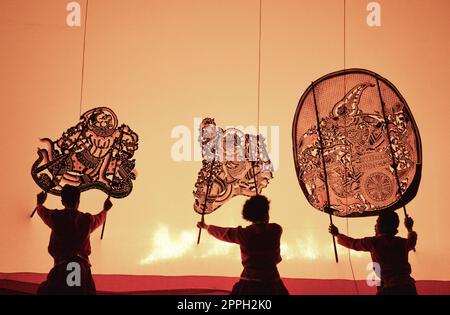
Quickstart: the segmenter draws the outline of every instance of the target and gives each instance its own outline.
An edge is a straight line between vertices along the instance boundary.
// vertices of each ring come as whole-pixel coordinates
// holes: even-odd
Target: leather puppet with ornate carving
[[[315,208],[342,217],[353,217],[379,215],[382,211],[395,210],[402,207],[415,197],[420,183],[422,164],[421,142],[418,129],[407,103],[395,86],[386,79],[371,71],[360,69],[348,69],[326,75],[311,84],[301,97],[294,117],[292,134],[294,159],[298,180],[302,190],[308,201]]]
[[[31,169],[32,176],[37,185],[45,191],[58,196],[62,188],[66,184],[77,186],[82,191],[97,189],[104,191],[110,196],[116,198],[124,198],[131,193],[133,186],[132,182],[136,177],[134,154],[138,147],[138,135],[125,124],[119,126],[116,114],[110,109],[106,107],[97,107],[86,112],[80,117],[80,122],[63,133],[59,139],[53,140],[46,138],[41,139],[43,145],[38,150],[38,157]]]
[[[217,126],[213,118],[204,118],[200,126],[199,141],[202,151],[202,166],[195,184],[194,197],[194,210],[201,214],[208,214],[216,210],[230,199],[237,195],[254,196],[260,193],[269,183],[272,178],[273,167],[267,152],[262,135],[257,136],[246,134],[237,128],[229,128],[225,130]]]

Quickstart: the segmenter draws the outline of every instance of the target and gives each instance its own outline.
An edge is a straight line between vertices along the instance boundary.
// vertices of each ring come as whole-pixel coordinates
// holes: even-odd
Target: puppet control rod
[[[207,200],[210,193],[211,187],[212,186],[211,183],[213,175],[213,169],[215,161],[215,155],[212,161],[209,174],[207,184],[207,188],[204,202],[202,210],[201,220],[202,224],[204,221],[204,217],[206,210],[207,204]],[[197,243],[197,246],[200,242],[202,228],[199,228]]]
[[[259,166],[259,134],[257,134],[256,139],[256,148],[257,152],[256,161],[252,161],[252,168],[254,180],[255,190],[256,197],[257,196],[259,195],[257,181],[257,175],[255,169],[255,164]]]
[[[313,93],[314,103],[316,115],[318,133],[319,135],[320,150],[322,162],[322,164],[324,171],[324,179],[326,191],[327,201],[327,203],[325,207],[326,212],[328,212],[329,216],[330,224],[333,224],[331,211],[330,204],[330,199],[328,186],[327,175],[326,167],[325,162],[323,150],[324,148],[319,118],[318,113],[316,98],[314,86],[314,82],[312,82],[311,85]],[[336,263],[339,263],[336,245],[335,237],[336,236],[332,235],[333,244]]]
[[[394,151],[391,140],[388,127],[388,120],[386,116],[385,108],[385,104],[382,97],[380,86],[378,78],[376,80],[378,92],[379,97],[381,105],[383,117],[386,128],[387,136],[389,145],[390,153],[392,157],[392,166],[396,181],[398,193],[400,196],[401,199],[402,197],[402,193],[401,186],[397,170],[398,165],[395,158]],[[406,209],[406,205],[403,205],[403,209],[404,215],[407,219],[409,216]],[[416,250],[414,247],[413,249],[414,253]]]
[[[396,181],[398,192],[401,198],[402,194],[400,182],[398,175],[397,168],[397,163],[395,158],[394,151],[390,137],[388,126],[388,122],[385,111],[385,104],[382,98],[381,91],[378,78],[376,79],[377,85],[378,93],[381,105],[383,117],[386,128],[387,136],[389,145],[390,153],[392,157],[392,166]],[[408,217],[407,210],[406,212],[406,207],[404,204],[403,209],[405,217]]]
[[[121,145],[119,144],[122,142],[123,136],[123,132],[124,126],[123,124],[120,128],[120,134],[118,140],[115,139],[114,144],[111,149],[111,153],[113,153],[113,149],[117,149],[116,155],[118,154],[119,150],[117,147],[117,144]],[[116,175],[118,162],[116,159],[113,172],[113,175],[109,191],[108,190],[108,195],[107,199],[110,199],[112,190],[112,185],[114,182],[116,178]],[[100,239],[102,240],[103,238],[106,222],[106,217],[102,227],[101,235]]]

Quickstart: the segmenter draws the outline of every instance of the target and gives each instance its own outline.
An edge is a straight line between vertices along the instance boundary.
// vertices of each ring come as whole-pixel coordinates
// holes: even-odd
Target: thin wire
[[[88,8],[89,0],[86,0],[85,16],[84,31],[83,41],[82,60],[81,76],[80,93],[79,113],[79,117],[81,117],[82,111],[83,96],[84,88],[84,74],[85,60],[86,40],[87,27],[88,17]]]
[[[258,86],[257,107],[257,135],[259,135],[260,114],[260,104],[261,84],[261,56],[262,44],[261,46],[262,39],[261,41],[262,35],[262,0],[259,0],[259,30],[258,37],[259,35],[258,42],[259,51],[258,56]]]
[[[346,0],[343,0],[343,69],[346,70]],[[357,294],[359,295],[359,291],[357,283],[354,272],[350,249],[348,249],[348,255],[349,263],[351,271],[356,293]],[[347,92],[346,81],[346,76],[344,73],[344,94],[345,96]],[[349,234],[349,221],[347,216],[346,221],[346,230],[348,236]],[[345,134],[346,140],[347,138],[347,125],[345,121],[344,120]],[[348,206],[348,194],[346,194],[346,206]],[[345,178],[347,181],[347,167],[345,167],[345,170],[346,174]],[[345,191],[347,188],[347,183],[345,183],[343,187]]]
[[[343,17],[343,54],[343,61],[344,71],[346,68],[346,0],[343,0],[344,4]],[[345,79],[345,76],[344,77]]]
[[[359,290],[357,282],[355,277],[354,270],[352,262],[350,249],[348,249],[348,254],[349,262],[351,270],[353,280],[355,288],[356,294],[359,295]],[[346,223],[347,235],[349,235],[349,229],[348,218],[346,218]]]
[[[257,121],[256,144],[256,162],[259,167],[259,154],[260,156],[259,147],[259,141],[260,119],[260,109],[261,87],[261,65],[262,35],[262,0],[259,0],[259,19],[258,42],[258,67],[257,90]],[[258,195],[258,189],[255,169],[253,166],[253,172],[255,188],[256,195]],[[253,165],[256,163],[252,163]]]

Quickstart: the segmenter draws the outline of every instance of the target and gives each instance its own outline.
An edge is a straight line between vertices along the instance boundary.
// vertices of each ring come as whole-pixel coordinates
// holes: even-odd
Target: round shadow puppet
[[[341,217],[354,217],[378,215],[381,211],[394,210],[404,206],[415,197],[420,183],[422,164],[421,140],[418,129],[411,112],[405,100],[392,83],[374,72],[361,69],[348,69],[326,75],[311,84],[301,97],[294,118],[292,132],[294,161],[298,180],[301,188],[309,203],[316,209]]]
[[[54,141],[48,138],[41,139],[43,146],[37,150],[38,156],[31,169],[32,176],[37,185],[45,191],[58,196],[63,186],[67,184],[79,187],[82,192],[91,189],[98,189],[104,191],[110,196],[116,198],[124,198],[131,193],[133,187],[132,180],[136,179],[135,162],[132,158],[138,147],[138,135],[125,124],[119,126],[116,114],[110,109],[106,107],[98,107],[85,112],[80,118],[80,122],[63,133],[61,137]]]

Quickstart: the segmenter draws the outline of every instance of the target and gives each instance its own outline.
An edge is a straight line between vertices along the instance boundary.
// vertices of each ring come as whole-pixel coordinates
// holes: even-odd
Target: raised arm
[[[329,228],[329,232],[334,236],[336,236],[339,244],[350,249],[352,249],[358,251],[371,251],[373,247],[373,239],[372,237],[368,237],[360,239],[355,239],[340,233],[337,227],[331,224]]]
[[[414,250],[417,242],[417,234],[413,229],[414,221],[411,217],[407,216],[405,219],[404,224],[408,231],[407,246],[407,250],[410,251],[410,250]]]
[[[106,199],[104,203],[103,210],[97,214],[91,216],[90,228],[90,232],[92,232],[105,222],[108,210],[109,211],[113,205],[109,198],[107,199]]]
[[[242,228],[240,227],[234,228],[222,227],[211,225],[207,225],[206,223],[202,222],[198,222],[197,226],[206,229],[210,235],[220,240],[227,242],[240,244],[242,240]]]
[[[47,194],[46,192],[42,192],[37,195],[37,201],[36,210],[39,216],[43,221],[46,225],[52,228],[53,224],[52,219],[52,214],[54,210],[50,210],[45,207],[44,204],[47,198]]]

